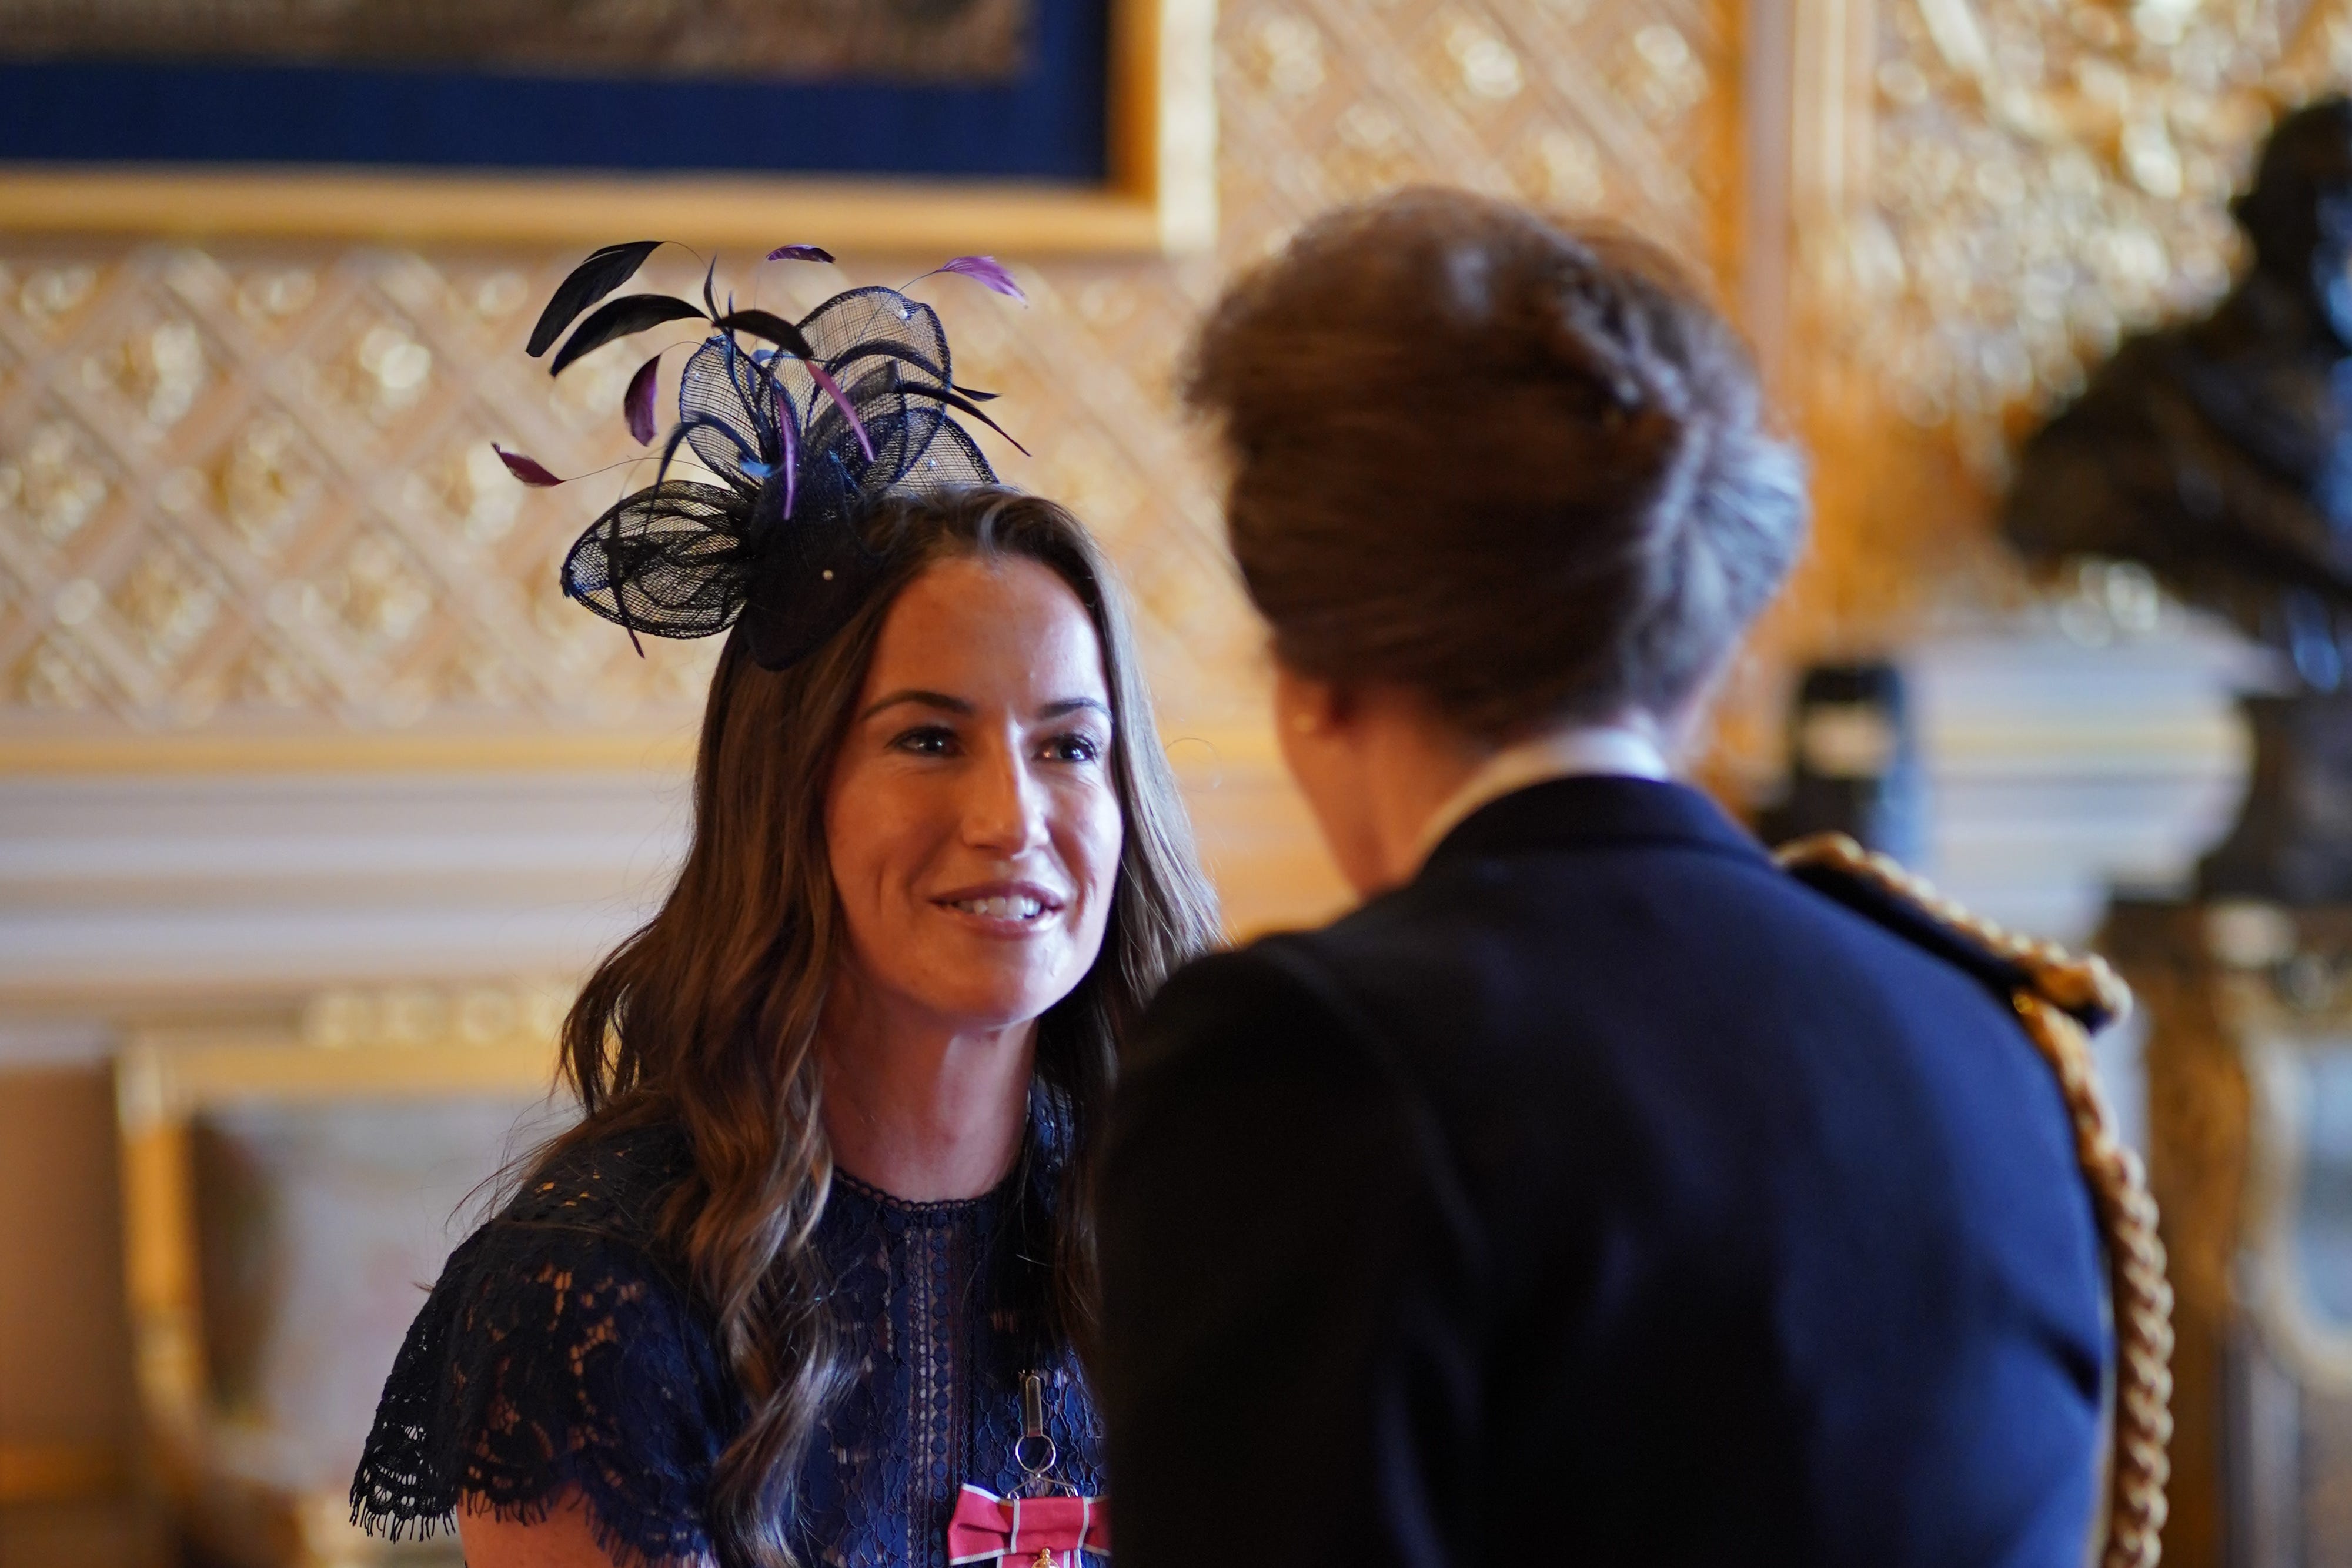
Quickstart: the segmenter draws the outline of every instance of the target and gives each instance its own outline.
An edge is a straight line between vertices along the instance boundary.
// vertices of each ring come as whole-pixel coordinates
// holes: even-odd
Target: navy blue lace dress
[[[395,1361],[352,1490],[355,1519],[370,1531],[393,1535],[445,1528],[461,1498],[506,1519],[535,1520],[570,1490],[586,1500],[598,1542],[624,1568],[715,1561],[706,1510],[713,1463],[746,1415],[707,1312],[653,1239],[657,1205],[688,1162],[683,1135],[667,1126],[619,1135],[576,1153],[520,1196],[454,1252]],[[1010,1496],[1023,1479],[1013,1452],[1022,1432],[1021,1380],[1028,1371],[1043,1375],[1046,1429],[1061,1454],[1060,1477],[1089,1493],[1101,1492],[1099,1424],[1074,1355],[1040,1335],[1045,1226],[1056,1173],[1034,1126],[1029,1158],[995,1193],[966,1202],[910,1204],[837,1176],[816,1235],[855,1378],[828,1411],[801,1475],[793,1527],[803,1562],[848,1568],[945,1568],[948,1515],[966,1481]]]

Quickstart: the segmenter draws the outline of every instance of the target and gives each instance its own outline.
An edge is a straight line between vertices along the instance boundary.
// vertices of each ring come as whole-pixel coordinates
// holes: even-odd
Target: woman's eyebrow
[[[1049,720],[1064,716],[1075,712],[1091,710],[1108,722],[1113,716],[1105,702],[1090,697],[1072,697],[1044,705],[1037,712],[1037,719]]]
[[[971,704],[962,699],[937,692],[916,689],[908,689],[893,693],[875,702],[859,716],[861,721],[892,706],[908,704],[934,708],[961,716],[971,716],[974,710]]]

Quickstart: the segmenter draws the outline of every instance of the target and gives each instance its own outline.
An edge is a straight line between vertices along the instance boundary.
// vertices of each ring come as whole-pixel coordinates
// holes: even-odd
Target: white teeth
[[[1024,896],[994,896],[986,898],[954,901],[950,906],[985,918],[1031,920],[1042,915],[1045,907],[1041,900]]]

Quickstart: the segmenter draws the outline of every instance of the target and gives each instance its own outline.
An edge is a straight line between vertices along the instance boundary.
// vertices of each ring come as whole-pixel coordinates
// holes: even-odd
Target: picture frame
[[[638,166],[625,172],[541,167],[444,170],[305,162],[149,162],[22,154],[0,164],[0,233],[131,234],[193,238],[299,236],[415,243],[551,245],[603,243],[624,230],[727,247],[772,246],[780,235],[822,235],[829,246],[873,251],[1002,250],[1027,255],[1181,253],[1207,248],[1216,236],[1215,120],[1213,63],[1215,0],[1040,0],[1042,5],[1090,7],[1091,40],[1103,50],[1100,74],[1072,90],[1097,93],[1104,112],[1097,178],[905,172],[713,172]],[[593,92],[589,82],[549,89]]]

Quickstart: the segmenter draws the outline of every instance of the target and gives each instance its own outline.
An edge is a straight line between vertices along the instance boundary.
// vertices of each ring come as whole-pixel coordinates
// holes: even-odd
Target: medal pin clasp
[[[1058,1459],[1057,1448],[1046,1431],[1043,1398],[1043,1379],[1036,1372],[1024,1373],[1022,1382],[1023,1435],[1014,1444],[1013,1458],[1024,1478],[1021,1490],[1024,1495],[1033,1496],[1069,1489],[1052,1475]],[[1045,1552],[1045,1563],[1031,1562],[1026,1568],[1053,1568],[1050,1552]]]

